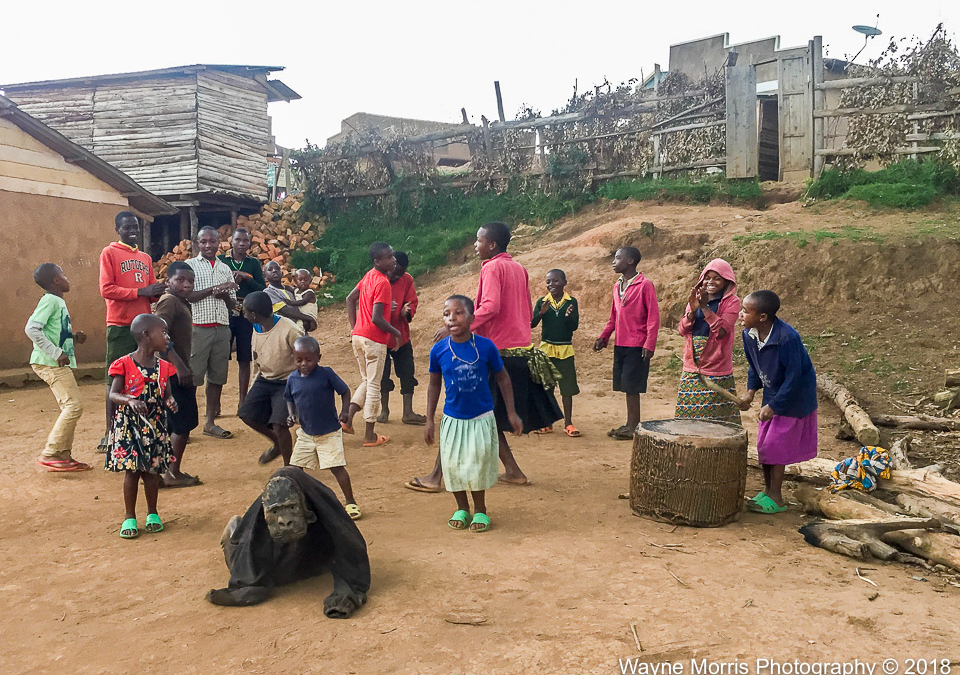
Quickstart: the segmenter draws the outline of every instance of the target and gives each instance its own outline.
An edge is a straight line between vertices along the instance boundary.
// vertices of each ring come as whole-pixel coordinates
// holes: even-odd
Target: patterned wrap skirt
[[[684,371],[680,378],[675,414],[675,418],[688,419],[707,419],[741,424],[740,410],[737,406],[705,386],[697,373]],[[731,393],[736,394],[734,374],[720,376],[703,376]],[[693,340],[694,355],[698,358],[708,338],[694,335]]]
[[[490,488],[497,483],[499,470],[498,457],[499,446],[495,416],[492,411],[471,419],[460,419],[443,415],[440,426],[439,441],[443,479],[448,492],[469,491],[482,491]]]

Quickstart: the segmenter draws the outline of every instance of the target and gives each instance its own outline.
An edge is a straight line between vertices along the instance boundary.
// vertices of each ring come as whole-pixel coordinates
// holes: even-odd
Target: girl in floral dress
[[[148,514],[145,521],[145,531],[152,533],[162,531],[163,525],[157,511],[157,499],[160,477],[174,458],[170,442],[167,417],[167,408],[175,412],[177,407],[169,388],[168,380],[177,371],[172,364],[159,358],[157,352],[166,350],[170,339],[164,321],[155,315],[141,314],[131,323],[131,331],[138,344],[137,350],[113,362],[108,372],[111,377],[110,400],[117,406],[113,424],[113,434],[106,458],[105,469],[125,473],[123,491],[126,515],[120,529],[120,536],[128,540],[139,536],[136,515],[136,504],[140,481],[144,486]]]

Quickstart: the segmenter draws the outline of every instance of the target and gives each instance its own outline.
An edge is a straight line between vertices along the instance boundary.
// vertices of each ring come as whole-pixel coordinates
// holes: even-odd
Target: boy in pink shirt
[[[621,275],[614,285],[610,317],[593,348],[596,353],[606,347],[612,333],[616,333],[614,352],[613,375],[613,390],[625,392],[627,419],[625,425],[609,430],[608,435],[617,440],[632,440],[636,428],[640,421],[640,394],[646,392],[650,360],[655,350],[659,323],[659,311],[655,288],[636,268],[641,259],[640,251],[634,247],[623,247],[616,252],[613,262],[613,271]]]

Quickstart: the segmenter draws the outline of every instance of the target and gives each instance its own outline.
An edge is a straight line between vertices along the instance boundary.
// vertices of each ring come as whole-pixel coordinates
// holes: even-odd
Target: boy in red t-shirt
[[[352,421],[356,413],[362,410],[366,426],[363,441],[363,447],[373,447],[385,444],[389,437],[375,433],[375,425],[380,412],[380,383],[387,354],[387,346],[391,339],[400,338],[400,331],[388,322],[392,298],[392,289],[388,275],[396,268],[396,260],[392,247],[385,243],[375,242],[368,247],[373,266],[347,298],[347,309],[352,328],[352,347],[360,369],[361,381],[352,398],[349,410],[350,422],[344,425],[344,432],[353,433]]]

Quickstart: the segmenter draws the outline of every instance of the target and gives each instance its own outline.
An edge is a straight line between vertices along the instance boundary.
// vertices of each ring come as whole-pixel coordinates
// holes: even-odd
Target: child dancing
[[[521,435],[522,423],[515,411],[512,386],[497,348],[491,340],[471,333],[470,326],[474,318],[474,304],[467,296],[453,295],[444,304],[443,321],[450,334],[432,347],[430,354],[430,382],[428,391],[427,416],[424,438],[428,445],[433,445],[435,434],[435,417],[442,381],[447,392],[440,429],[440,451],[443,479],[447,491],[454,493],[458,508],[447,522],[452,529],[468,529],[469,504],[466,492],[471,491],[474,504],[474,514],[469,524],[469,531],[485,533],[491,526],[485,503],[485,491],[498,481],[498,436],[492,392],[489,381],[490,373],[494,373],[507,410],[507,415],[514,434]]]
[[[536,301],[532,315],[531,328],[542,322],[543,326],[540,348],[550,359],[559,372],[561,377],[559,384],[564,416],[564,433],[571,437],[579,437],[582,433],[572,424],[572,398],[580,393],[578,385],[572,336],[579,326],[579,313],[577,300],[564,291],[567,283],[565,272],[559,269],[552,269],[546,273],[546,286],[549,293]],[[552,425],[535,432],[542,434],[552,432]]]
[[[764,475],[765,489],[747,503],[750,510],[770,514],[787,510],[781,491],[785,466],[814,458],[817,454],[817,404],[816,375],[810,358],[797,331],[776,316],[780,306],[780,298],[773,291],[761,290],[748,295],[744,300],[739,317],[744,327],[742,335],[745,353],[749,365],[747,394],[741,401],[741,410],[749,409],[757,390],[763,388],[762,407],[758,415],[759,425],[757,444],[759,459]]]
[[[139,484],[142,480],[147,505],[146,532],[154,533],[165,529],[157,512],[159,478],[174,459],[168,427],[167,408],[175,412],[178,406],[170,392],[169,378],[177,372],[172,364],[158,357],[157,352],[166,351],[170,340],[164,320],[152,314],[140,314],[131,322],[130,331],[137,344],[137,350],[114,361],[109,368],[108,375],[112,378],[109,397],[115,408],[111,438],[104,469],[125,473],[123,488],[125,518],[120,529],[120,537],[131,540],[139,535],[136,516],[136,506]]]
[[[679,322],[678,333],[685,338],[683,357],[683,370],[678,389],[675,417],[686,419],[710,419],[741,424],[738,405],[708,387],[708,380],[736,395],[733,371],[732,349],[740,306],[734,272],[731,266],[725,260],[718,258],[708,263],[691,292],[685,313]]]

